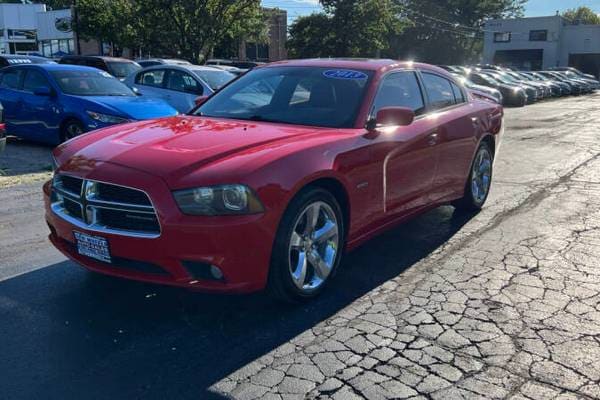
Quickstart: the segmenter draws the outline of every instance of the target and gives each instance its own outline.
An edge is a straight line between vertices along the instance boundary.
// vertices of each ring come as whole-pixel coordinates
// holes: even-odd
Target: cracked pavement
[[[600,399],[600,141],[600,95],[553,101],[506,111],[507,128],[496,164],[494,185],[488,205],[478,216],[455,216],[451,207],[439,208],[375,239],[349,255],[329,291],[314,302],[297,308],[274,304],[260,295],[237,297],[209,296],[135,283],[94,277],[64,261],[0,282],[0,354],[6,354],[0,362],[0,398],[78,398],[84,393],[92,398],[298,399]],[[41,243],[32,253],[47,251]],[[8,216],[0,212],[0,227]]]

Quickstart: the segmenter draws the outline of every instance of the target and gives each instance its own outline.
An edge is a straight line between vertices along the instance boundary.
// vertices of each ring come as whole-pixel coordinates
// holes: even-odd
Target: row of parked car
[[[95,56],[65,56],[56,62],[42,57],[10,55],[2,55],[0,61],[0,102],[3,106],[6,119],[6,132],[30,140],[52,144],[58,144],[84,132],[123,122],[169,116],[187,112],[193,108],[197,98],[208,96],[246,70],[219,60],[213,60],[216,64],[204,66],[194,65],[184,60],[164,59],[152,59],[140,60],[141,64],[127,59]]]
[[[494,65],[454,66],[443,65],[442,67],[451,73],[465,85],[472,90],[492,97],[502,104],[521,107],[547,98],[587,94],[594,92],[600,88],[600,82],[592,75],[585,74],[577,69],[568,67],[559,67],[544,71],[518,71],[511,68]]]

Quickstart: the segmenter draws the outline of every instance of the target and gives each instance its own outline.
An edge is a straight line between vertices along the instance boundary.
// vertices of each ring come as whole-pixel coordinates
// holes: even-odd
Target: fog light
[[[211,265],[210,270],[212,277],[217,280],[221,280],[223,278],[223,274],[221,270],[216,266],[215,265]]]

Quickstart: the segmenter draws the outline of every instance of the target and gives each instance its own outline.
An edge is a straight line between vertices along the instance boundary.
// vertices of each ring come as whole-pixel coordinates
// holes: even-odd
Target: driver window
[[[36,89],[43,87],[48,87],[49,89],[49,84],[45,76],[41,72],[33,70],[27,70],[23,84],[23,90],[25,91],[32,92]]]
[[[168,76],[167,89],[181,92],[201,94],[202,90],[201,86],[197,83],[195,79],[188,74],[177,70],[171,70]]]
[[[373,107],[372,116],[375,116],[380,109],[386,107],[401,107],[408,108],[414,111],[416,116],[424,113],[425,106],[420,87],[414,72],[401,72],[393,73],[385,77],[376,96]]]

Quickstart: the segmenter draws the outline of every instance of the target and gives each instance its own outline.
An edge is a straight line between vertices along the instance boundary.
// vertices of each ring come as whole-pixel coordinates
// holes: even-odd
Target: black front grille
[[[150,200],[144,192],[119,186],[101,183],[98,184],[96,197],[104,201],[133,204],[140,205],[151,206]]]
[[[145,192],[137,189],[58,174],[54,179],[53,191],[51,196],[52,208],[56,214],[67,219],[76,219],[75,224],[92,230],[146,237],[157,237],[160,233],[160,225],[155,211],[150,200]]]
[[[65,210],[71,217],[79,219],[82,219],[82,210],[80,204],[70,199],[65,197],[63,200],[63,205]]]
[[[129,231],[158,232],[160,229],[158,221],[154,214],[141,213],[130,211],[126,211],[111,209],[98,209],[97,214],[98,224],[109,226],[114,229],[120,229]]]
[[[79,195],[81,191],[83,181],[82,179],[66,175],[60,175],[58,180],[60,188],[74,194]]]

